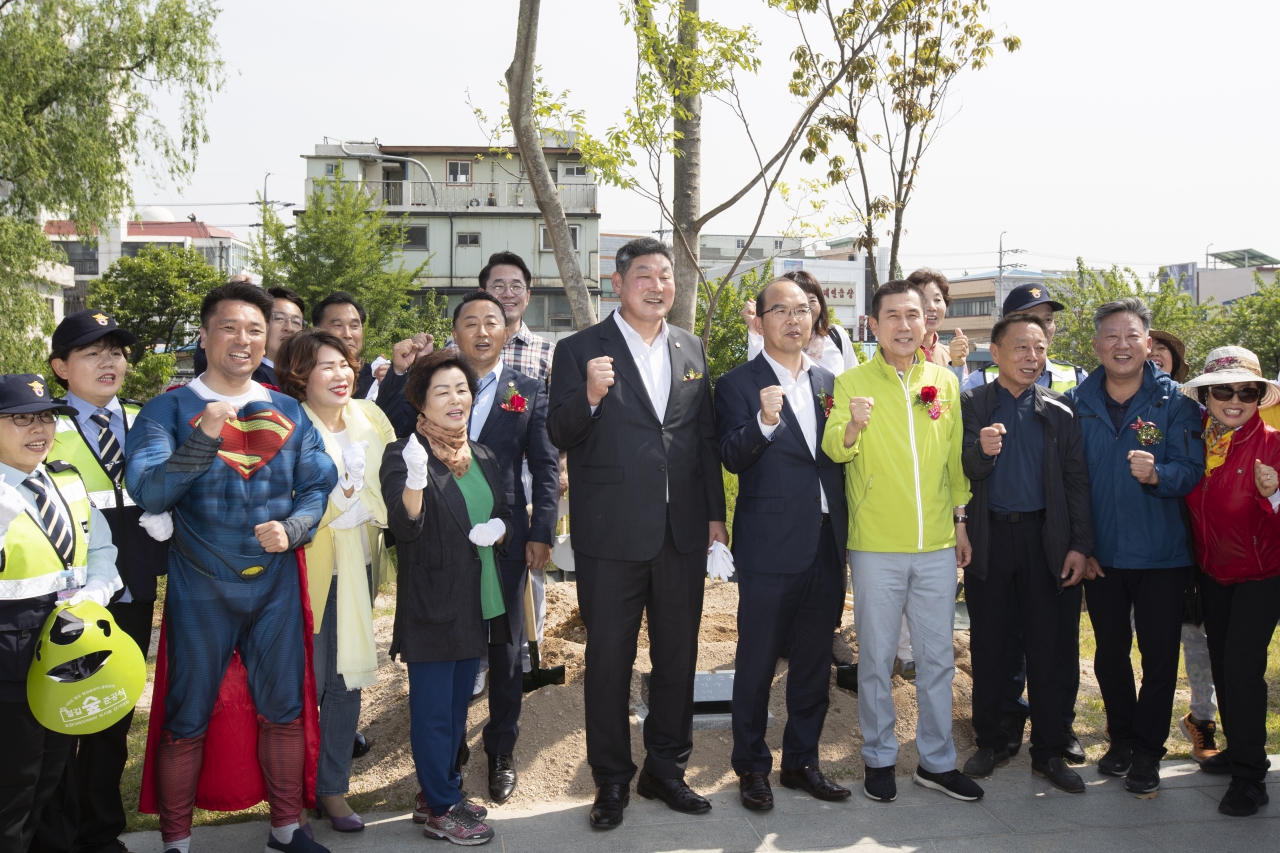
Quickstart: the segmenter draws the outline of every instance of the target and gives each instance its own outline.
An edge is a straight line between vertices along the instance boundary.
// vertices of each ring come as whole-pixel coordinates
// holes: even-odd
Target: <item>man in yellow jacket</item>
[[[880,344],[873,359],[838,376],[831,413],[824,431],[822,448],[831,459],[844,464],[849,515],[849,556],[852,570],[859,649],[859,710],[866,770],[863,792],[871,799],[888,802],[896,798],[897,741],[891,679],[902,614],[905,610],[916,654],[918,764],[914,782],[962,800],[979,800],[983,789],[958,771],[952,733],[953,628],[956,569],[967,565],[972,551],[966,535],[964,508],[971,494],[961,461],[963,431],[957,378],[947,369],[920,359],[919,351],[925,332],[924,298],[919,286],[902,280],[884,283],[873,296],[869,323]]]

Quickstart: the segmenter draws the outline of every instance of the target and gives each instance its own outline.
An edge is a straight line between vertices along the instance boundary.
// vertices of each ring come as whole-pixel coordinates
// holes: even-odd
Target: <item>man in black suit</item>
[[[547,386],[503,363],[502,354],[508,326],[502,304],[492,295],[479,291],[467,295],[454,311],[453,341],[480,378],[469,425],[469,438],[491,449],[500,464],[515,531],[508,545],[507,557],[498,561],[510,632],[489,637],[489,720],[482,733],[488,761],[489,787],[491,799],[502,804],[510,797],[518,782],[513,760],[521,707],[523,672],[520,651],[525,642],[524,609],[525,584],[530,571],[543,571],[549,560],[558,504],[558,455],[546,433]],[[527,458],[532,479],[532,495],[525,495],[521,463]],[[530,518],[527,505],[534,507]]]
[[[675,296],[671,249],[656,239],[642,237],[619,248],[612,280],[622,306],[609,318],[556,344],[547,426],[552,442],[568,454],[570,512],[580,611],[587,629],[585,688],[587,755],[598,789],[590,820],[595,828],[620,826],[636,767],[631,759],[629,724],[630,685],[641,617],[647,611],[652,665],[648,713],[643,729],[647,757],[636,788],[641,796],[661,799],[678,812],[705,813],[712,805],[685,785],[683,777],[692,748],[693,689],[708,547],[715,541],[727,543],[724,493],[704,347],[698,337],[664,322]]]
[[[769,777],[773,759],[765,739],[770,692],[780,649],[785,642],[790,649],[786,690],[788,719],[784,733],[780,781],[786,788],[800,788],[821,800],[844,800],[851,791],[828,780],[818,767],[818,744],[829,703],[831,636],[837,625],[844,597],[842,544],[847,541],[847,518],[841,467],[821,450],[820,443],[834,389],[834,375],[802,352],[813,328],[807,294],[792,281],[778,278],[756,295],[756,323],[765,343],[761,354],[718,379],[715,398],[721,457],[727,470],[740,476],[732,543],[739,584],[738,635],[732,706],[734,744],[731,762],[740,779],[740,796],[745,808],[759,811],[773,808]]]

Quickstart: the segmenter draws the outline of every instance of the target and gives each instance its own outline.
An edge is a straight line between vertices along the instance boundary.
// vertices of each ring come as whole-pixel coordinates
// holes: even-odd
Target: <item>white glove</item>
[[[342,484],[343,489],[352,488],[356,493],[363,488],[366,463],[366,457],[365,452],[368,445],[368,441],[360,441],[349,445],[342,451],[341,458],[346,472]]]
[[[412,490],[420,490],[424,488],[427,482],[427,464],[429,456],[415,435],[411,435],[402,452],[402,456],[407,468],[407,475],[405,488]]]
[[[481,547],[493,546],[506,532],[505,522],[498,517],[474,526],[471,530],[468,537],[471,542]]]
[[[341,530],[357,528],[361,525],[374,520],[374,516],[358,498],[352,498],[348,509],[328,523],[329,528],[336,530]]]
[[[74,605],[87,600],[98,604],[104,607],[108,605],[112,596],[112,591],[108,585],[100,580],[95,579],[90,581],[70,598],[68,604]]]
[[[165,541],[171,538],[174,528],[171,512],[164,512],[156,515],[145,511],[139,519],[139,524],[155,541]]]
[[[721,542],[715,541],[708,555],[707,566],[708,575],[714,580],[727,581],[734,572],[733,556],[729,549]]]
[[[29,505],[16,488],[0,480],[0,534],[4,533],[12,522],[26,511]]]

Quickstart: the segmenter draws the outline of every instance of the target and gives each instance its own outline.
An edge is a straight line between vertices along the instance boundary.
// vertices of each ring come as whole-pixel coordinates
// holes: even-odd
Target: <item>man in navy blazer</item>
[[[772,809],[773,799],[768,777],[773,759],[765,738],[770,690],[782,644],[789,645],[786,724],[779,781],[786,787],[803,789],[823,801],[848,799],[851,791],[828,780],[818,767],[818,744],[828,706],[832,632],[838,624],[844,598],[844,555],[848,521],[841,467],[826,456],[820,445],[834,387],[834,375],[803,353],[813,325],[806,293],[788,279],[777,279],[758,292],[756,322],[764,339],[764,351],[753,360],[726,373],[716,382],[715,397],[720,454],[725,467],[740,478],[731,545],[739,580],[738,641],[732,702],[733,768],[739,774],[742,805],[753,810]]]
[[[482,733],[488,763],[490,797],[500,804],[510,797],[518,783],[513,761],[521,705],[523,672],[521,650],[525,641],[524,594],[529,571],[544,571],[549,559],[558,505],[559,456],[546,431],[547,397],[545,384],[502,363],[507,321],[498,299],[479,290],[466,296],[454,311],[453,337],[456,345],[481,379],[473,405],[468,435],[491,450],[501,465],[507,502],[511,509],[515,531],[508,546],[507,557],[497,561],[506,607],[507,631],[491,624],[489,643],[489,720]],[[526,494],[521,463],[527,458],[532,480],[532,495]],[[532,518],[528,513],[527,505],[532,503]]]

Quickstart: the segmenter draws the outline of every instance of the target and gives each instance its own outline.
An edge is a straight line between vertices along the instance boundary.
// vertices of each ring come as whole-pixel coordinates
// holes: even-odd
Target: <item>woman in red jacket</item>
[[[1213,677],[1217,689],[1224,728],[1229,736],[1229,748],[1200,765],[1207,772],[1233,775],[1231,783],[1218,808],[1221,813],[1234,816],[1252,815],[1268,800],[1264,781],[1267,775],[1266,738],[1267,685],[1265,681],[1268,647],[1280,616],[1280,499],[1276,469],[1280,467],[1280,434],[1257,416],[1258,408],[1280,401],[1280,390],[1264,378],[1255,354],[1240,347],[1221,347],[1210,352],[1202,375],[1182,386],[1183,392],[1199,399],[1205,408],[1204,437],[1206,460],[1204,479],[1185,499],[1190,510],[1201,574],[1200,588]]]

